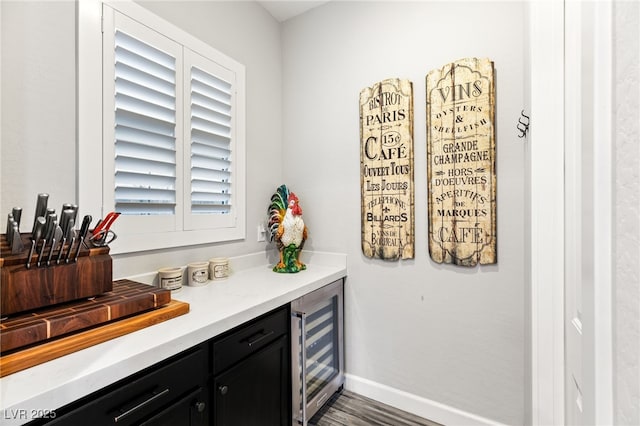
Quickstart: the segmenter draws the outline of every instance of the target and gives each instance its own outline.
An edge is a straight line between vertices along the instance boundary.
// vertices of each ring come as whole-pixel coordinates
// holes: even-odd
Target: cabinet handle
[[[226,395],[228,392],[228,386],[224,385],[219,387],[219,390],[222,395]]]
[[[304,312],[292,311],[291,315],[299,318],[300,324],[300,348],[299,348],[301,355],[301,380],[300,384],[301,402],[302,419],[307,420],[307,398],[308,400],[306,377],[307,377],[306,358],[307,343],[306,342],[307,334],[306,336],[307,314]],[[297,339],[298,336],[293,336],[291,337]]]
[[[206,408],[206,403],[201,401],[197,401],[194,405],[195,405],[196,410],[200,413],[204,412]]]
[[[162,391],[158,393],[154,393],[151,397],[144,401],[138,404],[132,408],[119,415],[114,418],[114,422],[116,423],[138,410],[169,392],[169,388],[167,388]]]
[[[261,331],[251,336],[246,340],[249,347],[251,347],[256,344],[268,337],[274,334],[273,330],[268,331],[270,332],[265,333],[263,329]]]

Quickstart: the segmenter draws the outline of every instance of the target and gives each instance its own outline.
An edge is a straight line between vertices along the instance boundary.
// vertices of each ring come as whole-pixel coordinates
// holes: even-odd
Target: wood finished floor
[[[442,426],[437,423],[430,421],[354,393],[345,390],[335,394],[327,403],[309,422],[309,426]]]

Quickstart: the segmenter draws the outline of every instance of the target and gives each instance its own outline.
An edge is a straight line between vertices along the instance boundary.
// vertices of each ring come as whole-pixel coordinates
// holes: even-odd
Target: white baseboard
[[[402,410],[447,426],[460,426],[501,425],[501,423],[479,416],[403,391],[356,376],[349,374],[345,374],[345,389],[358,394],[375,400]]]

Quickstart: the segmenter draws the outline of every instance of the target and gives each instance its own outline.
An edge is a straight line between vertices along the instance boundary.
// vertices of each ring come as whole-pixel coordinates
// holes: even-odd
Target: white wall
[[[640,425],[640,189],[638,185],[640,166],[640,147],[638,143],[640,132],[640,8],[639,2],[615,1],[614,6],[614,98],[615,112],[614,123],[615,157],[614,250],[614,292],[613,296],[614,374],[614,423],[621,425]]]
[[[75,54],[75,6],[73,2],[16,2],[2,0],[0,4],[2,11],[0,26],[2,34],[0,52],[2,63],[1,81],[2,125],[0,132],[1,147],[0,204],[2,226],[6,226],[6,217],[13,206],[23,207],[23,231],[30,232],[33,221],[33,212],[27,214],[27,207],[33,211],[38,192],[47,192],[51,194],[50,202],[58,211],[64,202],[75,202],[76,159],[75,138],[76,127]]]
[[[63,202],[77,202],[75,43],[75,5],[73,1],[2,1],[2,50],[2,171],[0,212],[8,212],[14,205],[23,207],[23,223],[32,223],[37,192],[49,192],[51,206],[59,209]],[[139,1],[143,6],[242,63],[246,66],[247,112],[246,144],[247,156],[247,239],[237,242],[114,256],[114,278],[128,276],[155,270],[162,266],[179,265],[216,256],[231,256],[265,250],[265,243],[257,243],[256,230],[258,223],[265,221],[270,196],[281,182],[282,171],[281,146],[281,52],[279,24],[256,2],[193,2],[169,1],[149,2]],[[29,232],[31,227],[24,225],[21,230]],[[48,168],[54,173],[46,175]],[[98,212],[85,212],[96,216]]]
[[[524,143],[517,136],[515,125],[524,104],[524,44],[525,3],[516,2],[331,2],[283,24],[284,179],[299,195],[310,231],[309,246],[315,250],[347,252],[350,263],[346,291],[346,367],[353,384],[370,383],[386,386],[481,417],[509,424],[525,423],[525,304],[529,303],[525,294],[524,177],[525,172]],[[451,61],[468,56],[488,57],[495,61],[497,97],[498,264],[471,269],[434,264],[427,254],[427,231],[425,117],[425,74]],[[358,96],[361,89],[390,77],[409,78],[414,84],[415,231],[416,235],[415,260],[388,263],[363,257],[360,247],[359,130]]]

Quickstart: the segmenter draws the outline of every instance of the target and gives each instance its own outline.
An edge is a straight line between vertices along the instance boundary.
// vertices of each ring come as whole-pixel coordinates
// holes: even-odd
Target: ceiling
[[[320,1],[316,0],[290,0],[268,1],[258,0],[258,3],[266,9],[274,18],[280,22],[283,22],[316,7],[328,2],[329,0]]]

